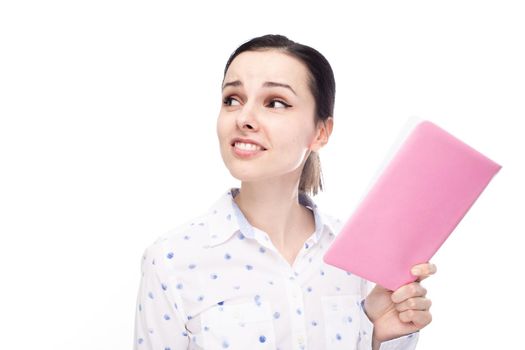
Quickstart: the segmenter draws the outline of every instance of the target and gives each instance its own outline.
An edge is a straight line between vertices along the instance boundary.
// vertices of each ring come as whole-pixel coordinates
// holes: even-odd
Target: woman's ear
[[[331,116],[323,121],[319,121],[317,127],[316,136],[314,140],[310,146],[310,150],[317,152],[321,148],[328,143],[328,141],[333,129],[333,117]]]

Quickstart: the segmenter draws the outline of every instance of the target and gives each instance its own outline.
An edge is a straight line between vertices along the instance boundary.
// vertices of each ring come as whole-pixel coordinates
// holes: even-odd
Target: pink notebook
[[[405,284],[415,281],[417,277],[412,275],[410,271],[412,266],[429,261],[449,236],[496,173],[500,170],[501,166],[429,121],[423,121],[415,126],[386,166],[374,184],[345,224],[323,258],[326,263],[348,271],[393,291]]]

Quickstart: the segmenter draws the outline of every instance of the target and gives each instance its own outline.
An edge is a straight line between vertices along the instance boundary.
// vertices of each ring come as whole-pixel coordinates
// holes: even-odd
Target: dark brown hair
[[[335,100],[335,79],[331,66],[325,57],[319,52],[311,47],[295,42],[282,35],[270,34],[254,38],[244,43],[240,46],[232,53],[227,62],[224,70],[223,81],[227,71],[233,59],[241,53],[247,51],[254,51],[270,49],[277,49],[298,59],[305,64],[308,70],[308,86],[315,100],[315,126],[319,122],[325,122],[327,118],[333,115]],[[311,151],[304,165],[301,175],[299,186],[299,191],[305,192],[309,192],[313,195],[317,194],[319,190],[323,191],[322,182],[322,176],[320,160],[317,152]]]

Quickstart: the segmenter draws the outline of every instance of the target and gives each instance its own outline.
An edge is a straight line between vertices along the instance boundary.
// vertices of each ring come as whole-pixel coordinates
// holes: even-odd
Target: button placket
[[[290,318],[292,325],[291,325],[293,349],[301,350],[306,348],[307,344],[307,340],[305,324],[305,311],[302,290],[295,276],[289,274],[286,279],[285,285],[290,303]]]

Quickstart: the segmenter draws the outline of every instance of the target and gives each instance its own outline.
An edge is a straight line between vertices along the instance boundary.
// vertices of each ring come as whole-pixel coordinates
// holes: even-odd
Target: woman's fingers
[[[412,275],[417,276],[417,280],[401,287],[392,293],[391,299],[394,304],[396,309],[399,313],[399,318],[402,322],[414,324],[419,330],[432,322],[432,316],[429,310],[432,304],[431,300],[426,298],[427,290],[419,284],[421,281],[437,272],[437,268],[435,264],[428,262],[427,263],[415,265],[411,271]]]
[[[432,320],[432,316],[429,311],[407,310],[399,314],[400,321],[407,323],[411,322],[419,329],[424,327],[429,324]]]
[[[413,282],[402,286],[392,293],[391,297],[392,303],[400,303],[410,298],[418,297],[422,297],[426,295],[427,291],[424,287],[419,284],[419,282]]]
[[[416,298],[411,298],[404,301],[395,305],[396,309],[400,312],[402,312],[410,309],[415,310],[429,310],[432,304],[431,300],[424,297],[414,297]]]
[[[423,264],[419,264],[412,267],[411,273],[419,278],[415,281],[421,281],[433,274],[437,273],[437,267],[435,264],[431,263],[425,263]]]

